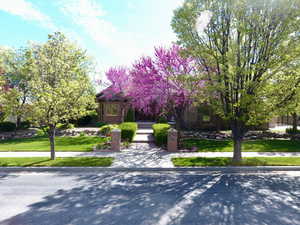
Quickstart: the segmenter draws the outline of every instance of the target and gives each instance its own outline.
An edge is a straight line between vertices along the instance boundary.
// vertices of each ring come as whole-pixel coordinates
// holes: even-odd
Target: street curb
[[[204,172],[227,173],[251,173],[258,172],[256,173],[271,172],[277,172],[296,171],[300,171],[300,166],[260,166],[258,167],[187,167],[165,168],[117,168],[105,167],[107,168],[101,167],[25,167],[27,168],[21,167],[0,167],[0,173],[25,172],[56,172],[77,173],[89,173],[112,172]]]

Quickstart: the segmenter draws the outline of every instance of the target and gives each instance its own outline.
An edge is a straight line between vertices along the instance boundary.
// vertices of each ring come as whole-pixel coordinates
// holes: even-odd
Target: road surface
[[[40,173],[0,173],[0,225],[131,225],[226,225],[300,225],[300,172],[244,174],[227,174],[175,172],[103,172],[98,174],[92,173],[70,173],[62,172]]]

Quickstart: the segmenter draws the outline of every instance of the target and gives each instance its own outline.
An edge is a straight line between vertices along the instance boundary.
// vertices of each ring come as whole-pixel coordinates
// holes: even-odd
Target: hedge
[[[64,130],[70,129],[74,129],[75,127],[75,125],[71,123],[60,123],[57,125],[57,129]]]
[[[286,128],[286,133],[289,134],[300,134],[300,130],[295,130],[292,128]]]
[[[30,128],[31,124],[29,121],[23,121],[19,124],[21,125],[17,128],[20,129],[26,129]]]
[[[134,113],[135,113],[133,109],[129,108],[129,109],[126,116],[124,120],[126,122],[134,122],[135,121],[134,118]]]
[[[168,124],[162,123],[157,123],[152,126],[153,130],[153,132],[156,144],[159,146],[166,145],[167,143],[168,130],[172,127]]]
[[[119,125],[119,127],[121,130],[121,137],[122,141],[127,141],[132,142],[135,135],[138,127],[137,123],[133,122],[124,122]]]
[[[116,124],[110,124],[102,126],[101,126],[99,130],[99,133],[102,135],[106,136],[111,135],[112,130],[115,129],[119,128],[120,127]]]
[[[91,111],[90,113],[84,116],[79,118],[80,119],[69,121],[74,124],[78,127],[83,127],[92,125],[93,123],[97,121],[98,117],[98,115],[96,111]]]
[[[16,130],[16,124],[11,122],[1,122],[0,125],[0,131],[5,132],[11,132]]]

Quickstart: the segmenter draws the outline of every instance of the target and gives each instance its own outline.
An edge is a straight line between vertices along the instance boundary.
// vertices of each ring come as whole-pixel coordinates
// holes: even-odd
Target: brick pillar
[[[176,152],[178,149],[178,131],[176,129],[170,128],[172,129],[169,129],[168,133],[168,137],[167,150],[171,152]]]
[[[113,131],[112,129],[111,136],[112,140],[111,141],[111,150],[114,151],[120,151],[121,147],[120,149],[121,145],[121,130],[119,129],[114,129]]]

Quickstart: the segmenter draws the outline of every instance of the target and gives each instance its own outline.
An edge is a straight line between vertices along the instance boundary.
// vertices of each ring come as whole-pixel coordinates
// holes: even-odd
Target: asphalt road
[[[246,174],[209,174],[168,172],[144,173],[106,172],[98,174],[84,173],[80,174],[76,173],[70,174],[54,172],[50,173],[0,173],[0,225],[112,225],[192,225],[196,224],[211,225],[300,225],[300,172]]]

